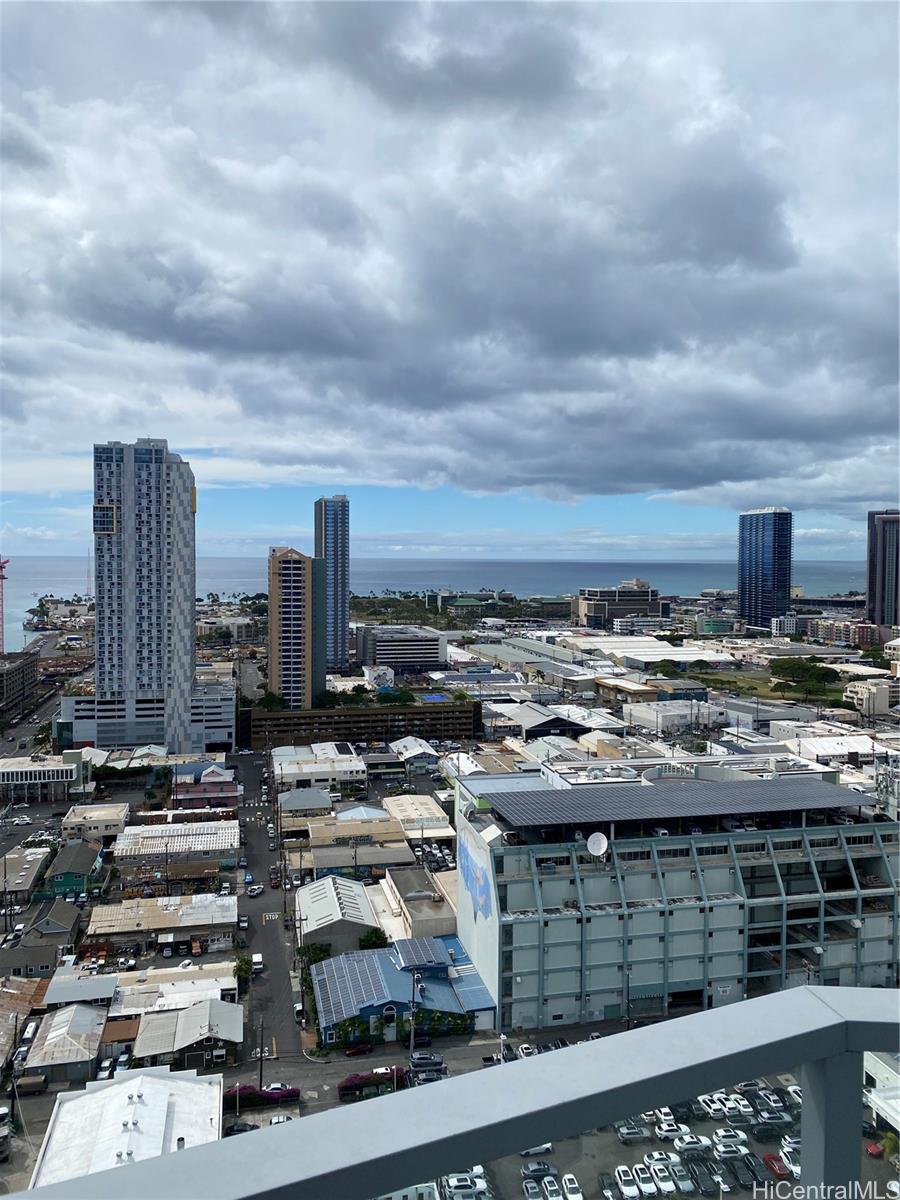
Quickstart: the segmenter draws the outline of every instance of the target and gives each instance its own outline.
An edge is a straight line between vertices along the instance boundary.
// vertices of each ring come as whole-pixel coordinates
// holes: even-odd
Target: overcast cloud
[[[90,442],[155,434],[197,457],[196,472],[207,486],[275,482],[451,486],[486,494],[524,489],[555,499],[646,493],[702,505],[786,504],[842,517],[897,500],[897,8],[892,4],[654,5],[4,4],[4,484],[9,491],[66,493],[90,487]],[[574,529],[586,549],[603,545]]]

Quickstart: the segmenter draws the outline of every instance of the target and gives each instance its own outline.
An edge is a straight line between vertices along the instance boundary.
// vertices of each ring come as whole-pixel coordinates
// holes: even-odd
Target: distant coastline
[[[519,596],[575,593],[579,587],[608,585],[636,576],[647,580],[663,594],[695,595],[705,588],[734,588],[736,584],[736,561],[612,561],[485,559],[379,559],[351,558],[351,589],[358,594],[447,588],[474,592],[481,588],[509,590]],[[7,571],[4,620],[6,648],[19,651],[24,643],[23,621],[39,595],[54,593],[67,598],[84,593],[88,584],[88,558],[84,556],[13,556]],[[265,558],[197,556],[197,595],[258,592],[267,589]],[[865,588],[865,563],[844,561],[794,561],[794,583],[803,587],[808,595],[827,595]]]

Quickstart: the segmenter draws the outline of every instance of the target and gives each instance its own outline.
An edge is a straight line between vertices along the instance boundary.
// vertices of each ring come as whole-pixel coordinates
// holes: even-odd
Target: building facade
[[[660,600],[658,591],[641,579],[621,581],[616,587],[580,589],[577,597],[573,597],[571,604],[573,621],[588,628],[601,629],[612,628],[614,620],[632,617],[662,618],[669,616],[669,604]]]
[[[315,699],[325,688],[326,608],[325,564],[323,560],[309,557],[290,547],[271,547],[269,553],[268,571],[269,593],[269,635],[268,686],[270,691],[284,698],[288,709],[311,708]]]
[[[515,797],[523,822],[504,820],[512,793],[462,799],[457,817],[458,934],[498,1005],[502,1031],[613,1019],[636,1020],[717,1006],[768,992],[805,984],[895,987],[897,983],[898,900],[892,874],[899,830],[893,822],[808,825],[809,803],[836,805],[853,794],[831,784],[792,785],[798,808],[779,810],[775,829],[726,829],[736,820],[685,817],[683,832],[657,836],[638,822],[598,820],[600,814],[623,810],[619,799],[605,805],[602,784],[585,803],[576,799],[578,826],[559,822],[559,806],[580,791],[523,792]],[[756,785],[723,785],[710,807],[717,812],[730,810],[728,787],[741,788],[739,803],[744,808],[776,791],[792,804],[791,784],[768,790],[763,781]],[[654,788],[635,786],[634,814],[653,806]],[[588,847],[584,835],[603,826],[609,845]],[[702,787],[678,801],[685,814],[695,800],[703,804]],[[671,789],[662,801],[672,812]],[[760,828],[768,814],[756,811]]]
[[[340,671],[347,667],[349,659],[349,605],[350,583],[349,522],[349,500],[345,494],[319,498],[314,505],[315,529],[315,557],[325,561],[326,655],[327,669]]]
[[[38,681],[38,655],[30,652],[0,654],[0,717],[5,719],[16,714],[29,702],[35,691]]]
[[[898,596],[900,585],[900,509],[868,512],[867,569],[867,617],[873,624],[881,626],[893,626],[900,623],[900,600]]]
[[[95,591],[96,597],[95,660],[97,745],[164,743],[171,752],[184,753],[190,749],[191,697],[195,654],[195,528],[196,494],[194,478],[188,463],[169,451],[165,439],[139,439],[134,445],[115,442],[94,446],[94,495]]]
[[[357,657],[360,663],[369,666],[388,666],[398,673],[421,673],[447,664],[447,637],[438,630],[426,627],[395,625],[375,625],[361,627],[357,632]]]
[[[738,611],[740,618],[752,627],[770,629],[772,620],[788,613],[791,601],[792,541],[792,513],[787,508],[769,507],[741,513],[739,520],[738,572]]]

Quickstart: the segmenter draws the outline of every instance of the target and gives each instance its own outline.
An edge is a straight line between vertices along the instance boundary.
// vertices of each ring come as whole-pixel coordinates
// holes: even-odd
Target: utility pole
[[[263,1034],[264,1024],[262,1019],[260,1019],[258,1055],[259,1060],[258,1083],[259,1090],[262,1091],[263,1087],[263,1066],[264,1062],[263,1053]]]
[[[421,978],[419,974],[413,970],[411,974],[412,985],[411,990],[410,1021],[410,1030],[409,1053],[411,1059],[415,1046],[415,1018],[416,996],[416,987]]]

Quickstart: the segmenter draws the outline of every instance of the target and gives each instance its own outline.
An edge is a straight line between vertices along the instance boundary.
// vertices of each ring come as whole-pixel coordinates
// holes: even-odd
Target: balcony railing
[[[39,1189],[33,1194],[63,1200],[178,1200],[206,1196],[221,1200],[363,1200],[481,1162],[520,1152],[521,1148],[611,1123],[621,1117],[690,1098],[745,1079],[800,1067],[802,1089],[802,1182],[846,1186],[859,1179],[862,1142],[860,1134],[864,1050],[896,1050],[900,1033],[897,993],[890,990],[801,987],[730,1005],[434,1084],[259,1130],[257,1137],[238,1137]]]

